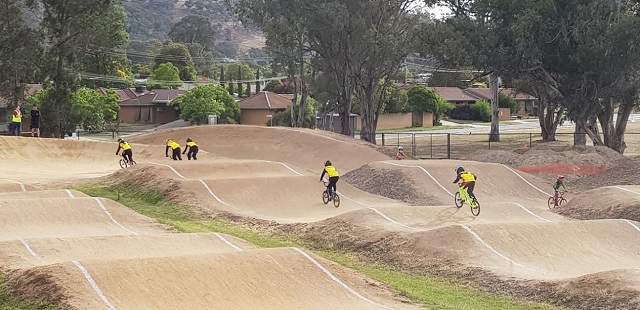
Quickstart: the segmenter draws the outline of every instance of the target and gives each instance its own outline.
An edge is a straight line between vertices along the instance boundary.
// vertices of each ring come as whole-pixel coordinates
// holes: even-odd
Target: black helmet
[[[191,138],[187,138],[186,141],[188,142],[192,142],[192,139]]]
[[[125,141],[121,138],[119,138],[118,141],[120,143]]]
[[[325,163],[325,168],[327,166],[331,166],[332,165],[331,161],[327,160]]]
[[[456,173],[458,174],[464,171],[465,171],[464,167],[460,166],[456,168]]]

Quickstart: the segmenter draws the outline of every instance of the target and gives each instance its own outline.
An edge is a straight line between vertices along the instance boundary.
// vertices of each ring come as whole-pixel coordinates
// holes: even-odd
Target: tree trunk
[[[609,144],[607,144],[608,147],[617,151],[622,154],[623,154],[626,148],[625,137],[626,128],[628,121],[629,117],[632,112],[637,106],[634,102],[627,102],[621,106],[618,110],[618,114],[617,119],[615,126],[615,133],[614,140]]]
[[[498,92],[499,94],[498,87],[498,76],[495,74],[490,74],[490,87],[492,96],[491,105],[492,119],[491,124],[491,128],[489,140],[491,142],[500,142],[499,129],[499,106],[498,97],[499,99]]]
[[[549,101],[542,96],[540,99],[538,115],[541,131],[542,139],[545,141],[556,141],[556,132],[559,125],[562,120],[565,108],[561,107],[556,111],[557,104]]]
[[[363,140],[373,144],[377,144],[376,135],[376,130],[377,126],[376,117],[376,107],[374,94],[376,85],[375,81],[370,81],[358,91],[360,104],[361,118],[361,126],[362,128],[360,136],[361,140]]]
[[[306,105],[307,93],[305,79],[305,73],[304,75],[305,67],[304,58],[304,54],[301,47],[301,51],[299,56],[300,68],[300,80],[301,88],[300,86],[301,98],[298,111],[297,127],[304,127],[304,123],[306,110]]]
[[[586,144],[586,121],[585,121],[581,119],[577,119],[573,122],[575,122],[574,141],[574,146],[585,146]]]

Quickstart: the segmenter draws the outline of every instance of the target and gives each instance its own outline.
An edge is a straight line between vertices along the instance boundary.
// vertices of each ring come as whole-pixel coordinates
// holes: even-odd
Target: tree
[[[450,110],[454,109],[454,106],[450,103],[446,102],[438,93],[424,86],[421,85],[412,87],[407,94],[408,98],[408,103],[413,112],[425,113],[432,113],[434,117],[434,121],[435,125],[440,125],[440,120],[443,115]]]
[[[39,35],[33,30],[27,27],[22,17],[23,13],[19,0],[0,0],[0,14],[3,20],[0,24],[0,96],[7,98],[11,98],[11,105],[18,105],[20,100],[23,96],[24,90],[24,84],[29,81],[33,81],[37,79],[39,61],[42,57],[42,50],[38,44]]]
[[[499,107],[502,108],[509,108],[512,115],[513,114],[517,114],[520,110],[520,106],[518,102],[513,98],[505,94],[499,94]]]
[[[223,122],[238,122],[240,114],[240,108],[231,95],[222,86],[208,85],[201,85],[179,96],[169,103],[170,106],[177,106],[180,111],[180,116],[184,121],[189,121],[193,124],[202,124],[206,123],[208,119],[208,115],[218,115]]]
[[[298,113],[299,105],[292,105],[285,110],[276,114],[273,119],[267,122],[267,125],[271,126],[290,127],[292,123],[291,118],[291,114],[297,115]],[[307,128],[312,128],[315,124],[315,116],[316,110],[315,108],[316,102],[313,98],[309,97],[305,104],[306,104],[305,114],[303,118],[303,123],[302,127]],[[292,113],[291,109],[294,109],[293,113]]]
[[[274,92],[275,92],[275,89],[281,85],[282,85],[282,82],[278,80],[269,80],[271,81],[267,82],[263,90],[265,91]]]
[[[191,55],[188,49],[185,45],[178,43],[170,43],[163,46],[154,59],[155,63],[155,68],[166,62],[170,62],[179,69],[180,79],[184,81],[196,81],[196,73]]]
[[[407,92],[403,90],[397,85],[392,85],[387,88],[384,96],[382,102],[383,107],[381,113],[404,113],[410,111],[410,107],[408,104],[408,99]]]
[[[430,87],[457,87],[463,89],[471,87],[471,84],[474,77],[472,73],[468,72],[452,72],[434,71],[426,84]]]
[[[477,100],[472,106],[471,104],[471,109],[474,113],[474,119],[479,121],[486,122],[491,120],[491,109],[490,105],[487,101],[481,100]]]
[[[164,84],[169,85],[173,87],[179,86],[181,81],[180,78],[179,69],[171,63],[167,62],[159,65],[158,68],[152,73],[151,80],[156,82],[160,82],[160,84]]]
[[[107,94],[103,95],[93,90],[86,88],[81,88],[72,93],[71,107],[69,112],[64,119],[65,121],[62,127],[63,133],[70,133],[76,130],[77,126],[81,126],[85,129],[103,130],[108,122],[116,121],[117,113],[120,108],[118,104],[119,98],[116,92],[112,90],[107,90]],[[54,90],[46,89],[34,96],[28,97],[28,103],[24,106],[25,110],[30,110],[33,105],[37,105],[43,115],[52,115],[55,111],[56,107],[55,103],[51,99],[54,95]],[[41,119],[41,132],[43,136],[48,136],[57,132],[59,125],[54,118],[45,117]]]
[[[114,2],[107,0],[29,0],[28,4],[33,8],[41,10],[42,14],[40,25],[45,35],[46,47],[44,59],[48,62],[44,69],[45,74],[51,82],[52,93],[46,98],[53,107],[52,112],[49,116],[53,120],[55,136],[60,136],[65,129],[66,124],[73,123],[70,121],[72,110],[71,94],[76,83],[71,73],[84,70],[85,65],[80,61],[87,50],[100,50],[119,48],[122,42],[99,39],[103,37],[109,38],[114,27],[107,27],[99,21],[106,20],[114,22],[116,16],[123,16],[119,14],[113,14],[119,8]]]
[[[178,22],[173,25],[168,35],[174,42],[194,44],[193,43],[199,44],[206,50],[211,50],[214,46],[214,38],[216,34],[215,29],[211,23],[206,17],[195,15],[189,15],[184,17]]]

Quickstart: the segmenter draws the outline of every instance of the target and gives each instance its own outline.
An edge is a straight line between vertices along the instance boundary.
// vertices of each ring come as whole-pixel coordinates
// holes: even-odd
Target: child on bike
[[[398,151],[396,155],[396,159],[401,160],[406,159],[406,156],[403,150],[403,148],[404,147],[400,146],[398,147]]]
[[[457,183],[458,181],[462,180],[462,187],[467,190],[468,195],[471,199],[475,200],[476,198],[473,192],[475,185],[477,177],[473,174],[469,172],[465,171],[464,167],[460,166],[456,168],[456,171],[457,177],[453,182],[453,183]]]
[[[176,142],[170,139],[166,139],[166,146],[165,153],[166,157],[170,157],[169,156],[168,152],[170,147],[172,150],[172,159],[175,160],[182,160],[181,156],[181,152],[180,145]]]
[[[121,155],[124,159],[130,163],[133,163],[132,154],[132,148],[124,139],[120,138],[118,140],[119,146],[116,152],[116,155],[118,155],[121,149],[122,151],[122,155]]]
[[[183,156],[186,152],[187,154],[188,160],[192,160],[190,159],[193,158],[193,160],[197,160],[197,154],[199,150],[197,145],[191,138],[187,138],[186,143],[187,141],[185,150],[182,152]]]
[[[568,191],[564,182],[564,177],[563,175],[559,175],[553,187],[555,193],[554,194],[554,202],[556,207],[557,207],[559,195],[559,191],[560,187],[562,187],[564,192]]]
[[[328,174],[329,178],[329,183],[327,187],[329,192],[329,197],[331,198],[336,191],[337,193],[337,189],[336,185],[339,179],[339,174],[335,168],[331,165],[333,164],[329,160],[325,162],[325,167],[322,173],[320,179],[321,183],[325,174]]]

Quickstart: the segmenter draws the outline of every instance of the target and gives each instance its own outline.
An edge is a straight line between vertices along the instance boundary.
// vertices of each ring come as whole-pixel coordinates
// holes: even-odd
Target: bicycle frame
[[[472,206],[473,202],[469,196],[467,191],[462,184],[463,183],[458,183],[460,196],[461,198],[467,205]]]

